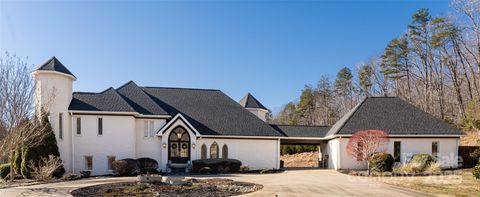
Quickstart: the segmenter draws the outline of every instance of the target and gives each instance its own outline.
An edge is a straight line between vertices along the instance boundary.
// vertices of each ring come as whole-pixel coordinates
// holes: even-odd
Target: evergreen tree
[[[301,118],[301,124],[308,125],[314,125],[315,121],[314,112],[316,107],[315,98],[315,91],[312,87],[307,85],[303,90],[301,96],[300,95],[300,100],[297,107],[297,112]]]
[[[353,75],[350,69],[346,67],[344,67],[337,73],[337,77],[335,81],[335,91],[336,95],[340,97],[343,100],[339,101],[344,105],[340,107],[341,115],[345,113],[353,107],[354,103],[353,97],[354,95],[353,76]]]
[[[25,178],[30,178],[30,173],[31,169],[28,166],[32,161],[35,165],[39,162],[41,158],[47,157],[51,155],[58,157],[60,157],[60,155],[55,135],[47,116],[45,113],[42,113],[42,117],[38,120],[37,124],[41,124],[45,126],[39,128],[45,129],[43,131],[48,133],[46,137],[43,138],[42,142],[38,146],[27,149],[23,149],[22,154],[21,172],[22,176],[27,177]],[[57,177],[62,176],[65,171],[62,165],[53,175]]]

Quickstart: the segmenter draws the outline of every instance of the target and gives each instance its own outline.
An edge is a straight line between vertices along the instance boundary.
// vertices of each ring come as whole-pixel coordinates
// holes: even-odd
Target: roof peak
[[[239,104],[246,108],[256,108],[268,110],[265,106],[258,101],[250,92],[246,92],[248,93],[239,101]]]
[[[173,87],[164,87],[148,86],[141,86],[141,88],[150,88],[154,89],[152,88],[163,89],[175,89],[186,90],[190,90],[207,91],[221,91],[218,89],[208,89],[204,88],[206,89],[200,88],[189,88]]]
[[[44,63],[37,67],[36,71],[53,71],[69,75],[75,78],[77,78],[54,56],[51,57],[51,58]]]

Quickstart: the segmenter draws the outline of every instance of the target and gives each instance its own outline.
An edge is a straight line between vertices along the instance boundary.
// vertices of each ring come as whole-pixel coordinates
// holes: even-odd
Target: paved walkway
[[[313,169],[311,170],[297,170],[287,171],[283,173],[258,175],[248,175],[243,174],[223,176],[222,178],[227,178],[239,181],[258,183],[265,186],[262,190],[249,194],[245,195],[246,197],[257,196],[330,196],[372,196],[385,197],[390,196],[395,197],[418,196],[428,196],[425,194],[407,190],[367,180],[363,177],[355,177],[344,175],[332,170],[321,170]],[[116,178],[107,178],[89,179],[67,182],[46,184],[20,187],[4,189],[0,189],[0,197],[21,196],[68,196],[72,190],[83,187],[100,184],[135,181],[137,177],[118,177]]]

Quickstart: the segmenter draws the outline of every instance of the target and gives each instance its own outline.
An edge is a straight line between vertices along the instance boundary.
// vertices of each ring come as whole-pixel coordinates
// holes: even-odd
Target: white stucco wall
[[[251,108],[245,108],[249,111],[255,115],[260,119],[263,121],[266,121],[266,119],[268,111],[263,109]]]
[[[326,145],[324,152],[323,150],[324,159],[326,154],[327,156],[328,154],[328,165],[327,167],[331,169],[338,169],[339,167],[338,162],[339,164],[339,143],[339,139],[332,139],[331,141],[330,139]]]
[[[144,137],[145,126],[145,121],[154,121],[154,129],[155,133],[162,127],[166,124],[166,119],[136,119],[135,122],[135,158],[148,157],[156,160],[160,165],[161,161],[162,149],[161,137],[156,136],[150,137]]]
[[[458,163],[457,161],[458,153],[458,143],[459,138],[391,138],[386,147],[381,148],[381,150],[385,150],[393,156],[394,150],[394,141],[401,141],[401,162],[404,163],[410,159],[415,154],[432,154],[432,142],[436,141],[439,142],[438,149],[438,154],[440,163],[443,168],[452,168],[457,167]],[[341,152],[340,155],[341,159],[340,168],[343,169],[365,169],[367,164],[357,162],[355,158],[353,158],[347,154],[347,150],[348,138],[342,138],[340,141]]]
[[[65,169],[68,170],[72,169],[71,154],[71,136],[70,132],[71,124],[71,120],[68,113],[68,107],[72,98],[72,84],[74,80],[72,77],[54,72],[43,71],[43,72],[37,71],[33,73],[36,81],[36,94],[35,99],[37,112],[40,106],[47,108],[49,112],[49,118],[53,129],[56,136],[57,142],[59,148],[60,156],[64,164]],[[62,113],[63,138],[60,140],[59,133],[59,114]]]
[[[228,148],[228,157],[233,159],[237,159],[241,161],[243,165],[249,166],[251,170],[264,169],[274,169],[278,168],[279,154],[279,145],[278,140],[274,139],[229,139],[199,138],[197,141],[197,147],[195,150],[197,158],[201,158],[201,147],[204,143],[207,147],[207,158],[210,158],[210,147],[213,142],[217,142],[219,149],[219,157],[223,156],[222,155],[222,148],[225,143]]]
[[[115,156],[117,160],[125,158],[135,158],[135,118],[132,116],[116,116],[78,115],[74,115],[74,127],[72,130],[74,134],[74,143],[73,147],[74,151],[74,171],[76,172],[86,170],[85,161],[84,156],[93,156],[93,164],[92,175],[100,175],[112,173],[107,170],[107,156]],[[81,117],[81,135],[76,134],[76,117]],[[98,135],[98,118],[103,117],[103,135]]]
[[[165,130],[163,134],[158,134],[163,136],[159,139],[161,139],[161,146],[160,144],[161,150],[161,159],[159,163],[160,167],[163,172],[167,171],[166,165],[167,167],[168,160],[168,137],[173,129],[174,129],[179,126],[183,127],[188,133],[190,137],[190,145],[191,149],[190,156],[190,160],[196,160],[197,158],[197,154],[195,154],[196,149],[197,149],[201,148],[196,144],[197,142],[196,133],[193,131],[189,129],[188,125],[184,124],[186,123],[180,119],[177,119],[169,128],[168,130]],[[167,147],[166,148],[162,148],[164,143]],[[195,144],[195,148],[193,148],[193,144]]]

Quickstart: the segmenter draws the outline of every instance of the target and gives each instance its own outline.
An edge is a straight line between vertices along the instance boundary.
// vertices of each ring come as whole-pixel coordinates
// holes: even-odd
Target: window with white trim
[[[144,135],[145,139],[147,137],[154,137],[156,133],[154,125],[154,121],[152,120],[145,120],[144,123]]]
[[[438,157],[438,152],[439,152],[438,150],[439,146],[439,142],[438,141],[434,141],[433,143],[432,141],[432,156],[437,157]]]
[[[114,156],[107,156],[107,170],[113,170],[112,164],[114,160],[115,162],[116,157]]]
[[[81,119],[82,118],[78,117],[76,119],[76,133],[77,135],[81,135]]]
[[[150,120],[150,137],[154,137],[155,135],[154,121],[152,120]]]
[[[103,135],[103,118],[99,117],[101,118],[98,118],[98,135]]]
[[[148,137],[149,131],[148,125],[148,121],[146,119],[144,122],[144,137]]]
[[[59,139],[63,139],[63,113],[59,113],[59,126],[58,124],[59,128]]]
[[[84,156],[85,168],[85,170],[91,171],[93,168],[93,156]]]

